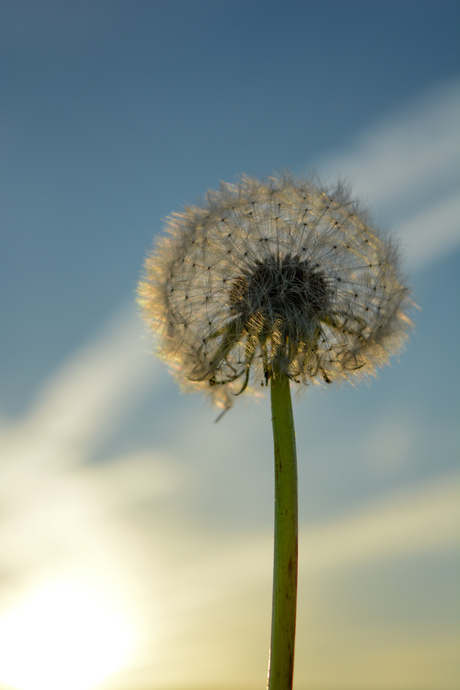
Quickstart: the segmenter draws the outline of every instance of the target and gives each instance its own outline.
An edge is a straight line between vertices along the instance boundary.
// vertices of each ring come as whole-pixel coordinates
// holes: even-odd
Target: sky
[[[311,387],[294,397],[299,473],[300,551],[295,690],[456,690],[460,673],[460,526],[459,415],[460,99],[459,6],[457,2],[333,0],[313,1],[214,0],[38,2],[0,2],[0,168],[2,195],[0,218],[0,690],[252,690],[265,684],[270,626],[273,537],[273,455],[269,402],[241,397],[217,425],[215,409],[201,396],[181,394],[164,364],[152,355],[153,346],[136,310],[135,293],[144,258],[168,215],[242,173],[265,177],[281,169],[319,178],[328,186],[344,179],[381,228],[399,241],[413,293],[415,327],[407,348],[368,385]]]

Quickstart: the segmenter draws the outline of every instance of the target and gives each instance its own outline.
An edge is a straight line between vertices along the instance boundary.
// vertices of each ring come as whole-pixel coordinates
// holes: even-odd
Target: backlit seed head
[[[189,208],[168,218],[167,235],[159,240],[145,263],[145,272],[138,291],[143,318],[157,337],[159,354],[170,363],[178,379],[192,389],[208,391],[218,405],[229,408],[235,395],[282,372],[298,383],[327,382],[370,374],[403,346],[412,325],[407,314],[412,304],[400,273],[398,254],[392,243],[371,227],[369,220],[341,187],[331,196],[310,182],[284,174],[265,182],[243,176],[236,185],[222,184],[220,190],[208,192],[202,206]]]

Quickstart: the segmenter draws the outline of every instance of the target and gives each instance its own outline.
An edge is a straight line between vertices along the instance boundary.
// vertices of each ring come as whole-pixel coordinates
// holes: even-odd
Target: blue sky
[[[458,457],[459,378],[460,60],[458,48],[458,2],[320,2],[138,2],[128,2],[0,2],[0,135],[2,179],[0,309],[2,319],[0,409],[0,580],[0,640],[9,646],[8,663],[0,659],[0,689],[57,690],[67,684],[89,626],[71,634],[56,614],[78,602],[97,634],[98,664],[88,655],[70,690],[117,690],[261,687],[264,681],[269,632],[273,504],[272,445],[268,401],[242,400],[215,426],[215,411],[200,397],[181,395],[163,365],[154,358],[133,301],[144,256],[167,215],[242,172],[263,177],[286,166],[296,173],[320,175],[327,184],[346,179],[380,225],[400,240],[419,311],[414,312],[416,328],[406,351],[368,386],[311,388],[295,402],[299,455],[301,554],[296,679],[298,690],[454,690],[460,661],[458,596],[460,516]],[[48,664],[36,636],[20,644],[14,630],[33,629],[45,609],[61,630],[59,651],[67,670]],[[41,626],[39,636],[56,648],[56,633]],[[120,665],[110,664],[118,644]],[[29,658],[30,674],[20,667]]]

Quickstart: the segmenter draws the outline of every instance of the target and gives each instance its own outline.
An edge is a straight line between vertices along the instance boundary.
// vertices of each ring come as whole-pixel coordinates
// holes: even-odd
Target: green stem
[[[271,378],[271,399],[275,457],[275,536],[271,644],[268,677],[268,690],[291,690],[293,681],[297,586],[298,554],[298,504],[296,448],[289,379],[284,373]]]

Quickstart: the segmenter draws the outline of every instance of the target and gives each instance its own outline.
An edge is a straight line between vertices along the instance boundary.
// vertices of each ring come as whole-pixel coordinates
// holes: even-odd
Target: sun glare
[[[109,601],[100,592],[80,584],[56,583],[41,587],[19,606],[0,619],[0,682],[16,690],[92,690],[100,682],[125,665],[133,645],[133,636],[130,627]]]

